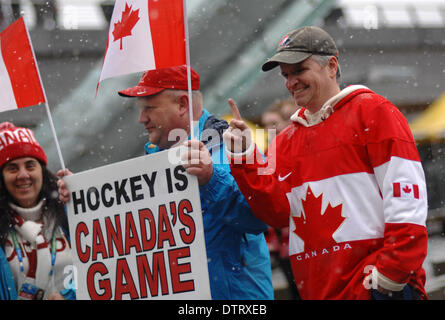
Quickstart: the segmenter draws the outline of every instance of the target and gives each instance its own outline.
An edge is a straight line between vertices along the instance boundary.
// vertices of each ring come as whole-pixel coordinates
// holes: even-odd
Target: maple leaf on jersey
[[[332,207],[330,202],[323,214],[321,211],[322,209],[322,200],[323,194],[321,194],[317,197],[315,197],[310,187],[308,187],[305,200],[302,199],[302,202],[304,210],[300,215],[300,217],[292,217],[295,224],[295,230],[292,231],[304,241],[305,251],[315,250],[322,248],[326,248],[336,244],[337,242],[333,239],[332,234],[336,231],[346,218],[341,216],[342,208],[342,204]]]
[[[406,193],[409,193],[407,194],[411,193],[411,188],[410,190],[409,186],[405,186],[402,190]]]
[[[125,9],[122,13],[121,20],[114,24],[114,28],[112,33],[115,41],[120,40],[120,50],[124,49],[123,48],[123,44],[122,42],[123,38],[132,35],[132,30],[136,24],[139,20],[139,9],[133,11],[131,6],[126,3],[125,5]]]

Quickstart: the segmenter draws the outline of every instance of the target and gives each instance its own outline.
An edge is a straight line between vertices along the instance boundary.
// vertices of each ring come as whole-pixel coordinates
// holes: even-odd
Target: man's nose
[[[142,110],[139,114],[139,117],[138,122],[143,124],[144,123],[148,122],[148,117]]]
[[[290,91],[294,88],[297,83],[298,85],[298,78],[296,76],[290,75],[286,78],[286,86],[289,91]]]

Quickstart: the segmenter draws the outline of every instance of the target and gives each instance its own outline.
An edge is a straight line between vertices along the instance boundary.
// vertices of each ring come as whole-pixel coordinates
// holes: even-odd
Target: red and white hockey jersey
[[[296,283],[302,299],[370,299],[370,293],[364,280],[374,267],[382,275],[394,283],[410,283],[424,296],[425,275],[422,265],[427,252],[427,232],[425,227],[427,211],[427,194],[424,174],[416,146],[406,120],[397,108],[387,100],[363,86],[350,86],[328,101],[315,119],[308,119],[309,114],[302,108],[292,116],[293,123],[276,137],[269,148],[267,162],[262,161],[257,150],[244,158],[243,164],[232,155],[231,170],[239,186],[257,217],[277,229],[289,225],[289,254]]]

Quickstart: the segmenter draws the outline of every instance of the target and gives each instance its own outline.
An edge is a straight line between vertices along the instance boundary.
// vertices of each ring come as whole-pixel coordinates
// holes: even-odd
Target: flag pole
[[[55,141],[57,151],[60,161],[63,172],[65,175],[65,166],[61,151],[59,143],[57,137],[51,114],[47,100],[45,90],[43,89],[44,94],[45,98],[45,105],[50,125]]]
[[[184,23],[185,36],[186,50],[186,55],[187,77],[188,87],[189,107],[190,129],[190,135],[192,141],[194,138],[193,104],[192,95],[191,77],[190,62],[189,38],[188,21],[187,17],[187,13],[186,0],[183,0]]]
[[[40,82],[42,89],[45,101],[45,106],[50,125],[55,141],[56,147],[61,164],[61,169],[62,167],[63,172],[65,172],[65,166],[61,151],[57,137],[54,125],[49,107],[47,98],[44,86],[43,85],[42,80],[37,61],[34,50],[29,32],[25,22],[24,24],[27,34],[35,63]]]

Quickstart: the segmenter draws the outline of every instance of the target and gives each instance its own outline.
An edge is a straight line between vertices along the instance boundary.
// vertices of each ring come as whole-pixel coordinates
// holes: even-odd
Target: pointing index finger
[[[237,107],[236,103],[230,98],[229,97],[228,102],[229,104],[233,115],[236,120],[242,120],[239,110]]]

